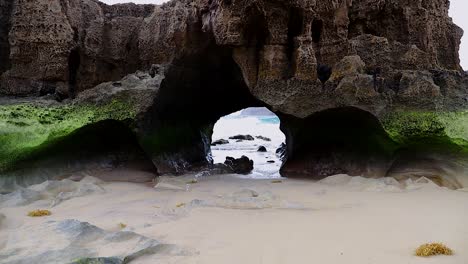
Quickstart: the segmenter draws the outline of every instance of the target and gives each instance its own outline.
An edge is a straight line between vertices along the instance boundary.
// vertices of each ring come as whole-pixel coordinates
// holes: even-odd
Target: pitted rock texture
[[[141,107],[131,113],[130,127],[138,136],[138,141],[161,173],[182,172],[195,164],[204,165],[212,163],[209,146],[213,125],[219,117],[247,107],[266,106],[280,116],[288,143],[287,152],[288,162],[304,160],[289,167],[294,171],[322,174],[374,171],[365,168],[370,156],[377,157],[379,173],[385,174],[394,155],[393,142],[398,133],[435,135],[440,138],[447,137],[468,141],[467,128],[459,125],[454,129],[446,122],[465,120],[468,98],[468,78],[459,65],[458,49],[463,32],[448,15],[449,0],[406,1],[399,0],[173,0],[160,6],[127,4],[109,6],[94,0],[13,0],[11,9],[0,0],[0,11],[4,21],[12,25],[0,30],[0,54],[8,63],[0,69],[0,93],[17,96],[55,94],[56,99],[77,98],[64,103],[100,104],[96,100],[104,93],[106,102],[127,99],[106,92],[121,89],[132,94],[129,98]],[[332,109],[352,109],[351,117],[360,122],[372,121],[372,128],[380,131],[381,123],[386,123],[387,117],[404,112],[404,116],[385,128],[385,133],[396,131],[378,150],[360,149],[360,160],[338,169],[342,157],[349,157],[355,144],[368,144],[365,139],[336,147],[344,153],[334,156],[335,141],[329,146],[320,146],[330,155],[324,158],[302,149],[299,156],[296,146],[321,144],[321,139],[307,139],[308,131],[317,126],[314,115]],[[133,95],[133,86],[125,87],[129,80],[118,82],[122,77],[142,70],[158,80],[158,84],[143,83],[157,89],[140,89]],[[398,120],[413,119],[416,129],[404,129]],[[366,115],[359,111],[370,113],[374,118],[358,118]],[[157,73],[154,65],[164,65]],[[329,135],[325,128],[319,135]],[[332,128],[336,125],[323,121]]]
[[[183,55],[201,52],[213,40],[216,45],[230,47],[234,59],[242,71],[244,79],[253,95],[279,111],[301,117],[306,117],[314,112],[345,103],[376,112],[375,104],[388,103],[389,97],[398,103],[415,94],[435,100],[443,94],[439,83],[430,83],[434,76],[429,70],[444,71],[449,82],[460,82],[454,75],[461,73],[458,52],[462,30],[452,23],[448,15],[449,2],[444,0],[417,1],[351,0],[334,1],[198,0],[194,1],[184,0],[172,1],[161,6],[125,4],[109,6],[94,0],[38,1],[15,0],[10,15],[7,0],[2,6],[3,18],[12,24],[9,34],[11,67],[2,77],[1,88],[3,93],[15,95],[41,94],[57,92],[67,95],[90,88],[102,82],[116,80],[139,69],[148,69],[153,63],[166,64]],[[402,75],[418,76],[420,73],[430,82],[424,87],[411,86],[413,93],[398,88],[406,82]],[[341,102],[329,99],[341,94],[354,102]],[[325,105],[316,104],[318,100],[308,100],[311,96],[325,98]],[[353,87],[350,83],[358,83],[360,87]],[[350,99],[349,92],[357,94]],[[349,68],[350,63],[357,66]],[[312,103],[304,102],[305,98]]]

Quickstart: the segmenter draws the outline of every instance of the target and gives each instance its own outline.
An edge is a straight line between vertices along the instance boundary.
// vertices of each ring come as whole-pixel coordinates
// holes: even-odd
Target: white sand
[[[151,188],[146,185],[129,183],[109,183],[100,185],[105,189],[105,193],[97,192],[65,200],[50,209],[52,213],[50,217],[32,218],[25,216],[29,210],[48,208],[51,198],[23,206],[1,207],[0,213],[7,217],[0,220],[0,263],[7,263],[2,257],[17,248],[17,256],[28,254],[25,248],[34,247],[35,229],[49,221],[72,219],[90,223],[110,233],[119,231],[119,223],[126,223],[125,229],[154,240],[177,246],[181,251],[150,254],[136,259],[133,263],[168,263],[236,264],[265,263],[373,264],[451,263],[468,264],[468,192],[450,190],[425,183],[409,183],[403,186],[391,180],[383,181],[337,176],[318,183],[309,181],[286,179],[281,183],[273,183],[269,180],[255,180],[243,179],[233,176],[210,177],[200,179],[185,191],[186,183],[192,178],[163,179],[165,188]],[[425,242],[443,242],[454,250],[455,255],[421,258],[413,255],[414,249]],[[109,246],[96,249],[103,257],[119,255],[123,248]],[[60,238],[42,236],[36,240],[44,247],[48,243],[65,243]],[[12,240],[19,234],[31,234],[28,238]],[[96,248],[104,245],[94,244]]]

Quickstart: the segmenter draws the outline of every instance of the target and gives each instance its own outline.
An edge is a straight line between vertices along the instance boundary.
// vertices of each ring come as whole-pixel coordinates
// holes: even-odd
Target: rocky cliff
[[[440,177],[446,169],[432,168],[428,171],[423,163],[435,156],[461,164],[456,170],[465,170],[468,135],[468,78],[459,65],[458,51],[462,32],[448,16],[449,0],[408,1],[398,0],[333,0],[326,1],[304,0],[174,0],[161,6],[125,4],[110,6],[92,0],[0,1],[2,17],[8,27],[2,27],[0,34],[0,58],[8,63],[0,65],[0,92],[9,96],[34,96],[26,102],[37,107],[39,95],[66,101],[62,103],[39,104],[41,114],[53,105],[57,108],[92,109],[92,116],[73,127],[63,127],[63,120],[48,120],[38,132],[43,139],[27,145],[28,151],[47,144],[57,134],[65,136],[76,128],[106,119],[126,120],[143,148],[160,172],[177,171],[209,163],[209,144],[212,126],[220,116],[251,106],[266,106],[278,114],[288,141],[288,158],[282,169],[284,175],[304,175],[320,177],[336,173],[344,173],[383,176],[396,172],[418,170]],[[16,113],[19,102],[3,99],[3,128],[12,131],[1,138],[5,143],[18,138],[19,129],[15,115],[26,115],[25,126],[31,128],[37,124],[35,114]],[[18,159],[23,159],[24,148],[4,147],[3,152],[18,155]],[[102,108],[112,114],[101,116]],[[461,185],[459,178],[452,184]],[[121,103],[127,107],[114,108]]]

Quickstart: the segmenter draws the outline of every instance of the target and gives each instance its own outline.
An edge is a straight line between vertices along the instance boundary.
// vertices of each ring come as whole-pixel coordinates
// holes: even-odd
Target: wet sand
[[[19,263],[24,255],[36,253],[25,250],[33,246],[37,239],[41,244],[58,243],[50,247],[60,247],[63,242],[52,234],[48,237],[34,238],[34,231],[50,221],[61,221],[71,219],[87,222],[107,232],[129,231],[165,244],[177,246],[178,250],[160,251],[136,258],[132,263],[199,263],[207,264],[250,263],[290,263],[353,264],[376,263],[382,264],[411,263],[463,264],[468,262],[468,192],[437,187],[430,182],[400,184],[390,180],[371,180],[341,176],[332,177],[320,182],[286,179],[280,181],[245,179],[233,175],[200,177],[195,184],[192,176],[161,179],[161,184],[154,188],[144,184],[128,183],[97,183],[105,192],[91,192],[79,197],[73,197],[50,208],[51,197],[21,206],[2,206],[0,211],[5,217],[0,224],[0,263]],[[414,251],[419,245],[428,242],[442,242],[454,250],[455,255],[424,258],[414,256]],[[123,248],[103,245],[97,243],[91,245],[101,257],[117,256]],[[50,209],[52,216],[37,218],[26,217],[27,212],[36,209]],[[27,230],[32,230],[31,237],[17,239],[18,234],[28,234]]]

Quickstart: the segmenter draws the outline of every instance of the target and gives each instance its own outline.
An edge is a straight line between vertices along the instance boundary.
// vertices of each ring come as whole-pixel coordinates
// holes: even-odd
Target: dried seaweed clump
[[[442,243],[428,243],[420,246],[416,249],[415,254],[416,256],[425,257],[437,255],[453,255],[453,251]]]
[[[51,215],[51,211],[47,210],[33,210],[35,211],[30,211],[28,214],[28,216],[32,217],[36,217],[49,216]]]

